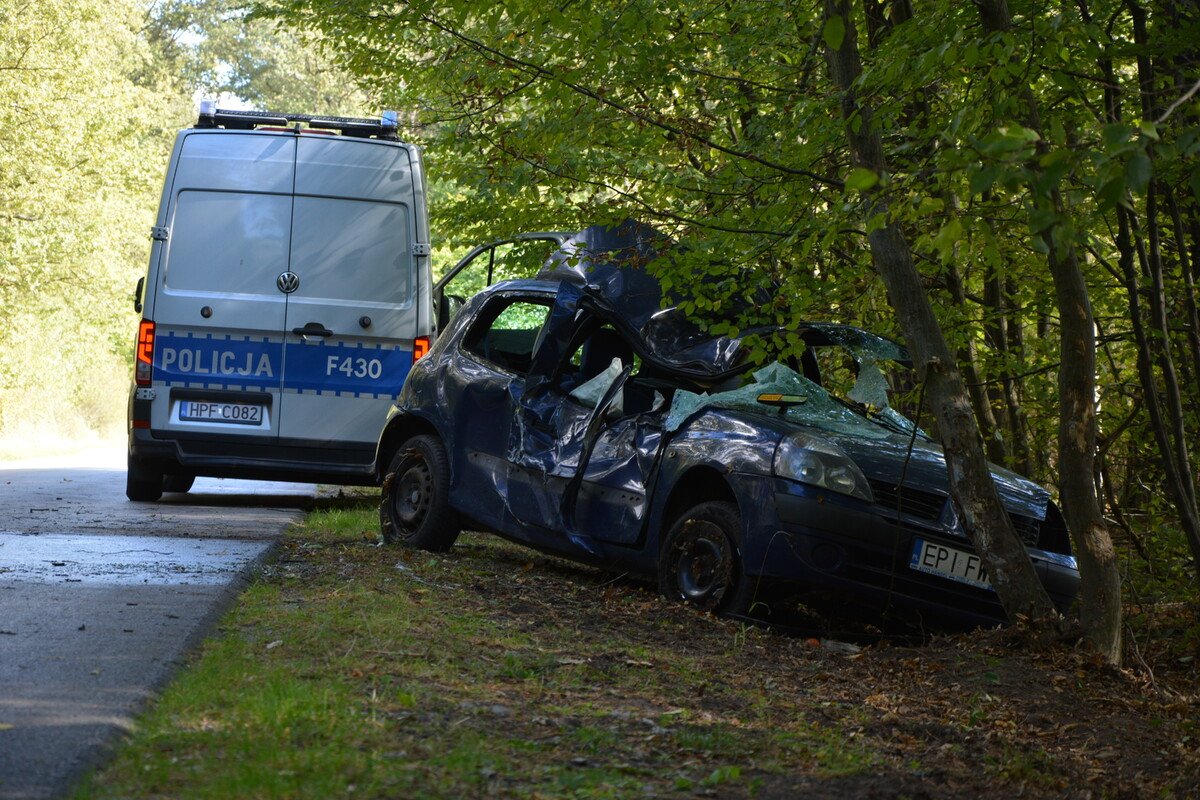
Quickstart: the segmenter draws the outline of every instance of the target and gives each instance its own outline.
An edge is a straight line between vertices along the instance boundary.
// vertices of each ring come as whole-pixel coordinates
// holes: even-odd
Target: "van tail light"
[[[427,354],[430,348],[430,338],[427,336],[419,336],[414,339],[413,344],[413,361],[414,363]]]
[[[152,368],[154,349],[155,323],[150,320],[142,320],[139,327],[136,349],[135,372],[135,381],[137,386],[147,386],[151,385]]]

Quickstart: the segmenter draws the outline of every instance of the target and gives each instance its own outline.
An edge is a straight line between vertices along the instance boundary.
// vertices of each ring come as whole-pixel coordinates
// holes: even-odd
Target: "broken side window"
[[[521,374],[528,372],[537,339],[551,308],[547,302],[522,298],[502,297],[494,301],[497,307],[488,309],[477,321],[463,343],[465,349],[507,370]]]

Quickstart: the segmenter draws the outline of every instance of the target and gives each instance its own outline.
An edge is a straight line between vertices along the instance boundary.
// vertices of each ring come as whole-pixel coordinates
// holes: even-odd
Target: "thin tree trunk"
[[[1033,474],[1033,467],[1026,415],[1021,403],[1019,382],[1014,376],[1013,355],[1014,344],[1021,341],[1019,334],[1014,335],[1010,330],[1020,325],[1019,321],[1010,317],[1010,293],[1005,289],[1006,282],[1002,275],[994,272],[985,280],[984,299],[990,310],[991,321],[984,332],[994,350],[1002,355],[1005,364],[1002,376],[1001,393],[1005,411],[1004,415],[1012,458],[1011,468],[1026,476]]]
[[[1153,180],[1147,190],[1146,217],[1149,251],[1139,245],[1137,250],[1144,272],[1151,280],[1149,295],[1152,324],[1155,330],[1149,341],[1151,351],[1156,355],[1163,382],[1163,395],[1168,417],[1160,420],[1164,434],[1159,442],[1168,446],[1162,453],[1164,461],[1174,461],[1175,483],[1174,491],[1184,529],[1193,555],[1194,568],[1200,573],[1200,509],[1197,505],[1195,479],[1188,449],[1188,437],[1184,420],[1183,403],[1172,355],[1170,331],[1168,326],[1158,213],[1157,182]],[[1128,0],[1138,54],[1136,60],[1143,118],[1153,119],[1155,110],[1153,66],[1148,53],[1149,43],[1145,10],[1134,0]]]
[[[1004,440],[996,420],[978,362],[978,357],[973,337],[968,336],[966,344],[958,351],[958,361],[964,371],[972,405],[987,449],[987,456],[989,460],[999,464],[1008,464],[1008,455]],[[946,271],[947,287],[954,303],[960,310],[966,307],[966,295],[961,275],[956,265],[951,262]]]
[[[1156,354],[1164,386],[1163,392],[1169,416],[1171,440],[1173,444],[1173,456],[1176,460],[1181,474],[1191,475],[1190,459],[1187,449],[1187,437],[1184,421],[1180,388],[1174,361],[1171,351],[1171,340],[1167,314],[1156,187],[1152,182],[1147,192],[1146,215],[1146,226],[1148,233],[1148,249],[1145,267],[1151,283],[1148,293],[1150,302],[1151,320],[1155,330],[1151,341]],[[1194,483],[1189,479],[1183,485],[1186,499],[1194,506],[1196,502]]]
[[[1007,340],[1006,346],[1009,359],[1009,371],[1004,384],[1007,404],[1011,410],[1012,423],[1011,434],[1015,459],[1013,469],[1026,476],[1032,476],[1036,472],[1028,433],[1029,429],[1027,416],[1021,399],[1024,394],[1024,380],[1022,376],[1026,371],[1024,323],[1015,299],[1012,282],[1005,277],[1001,283],[1004,298],[1003,305],[1006,320],[1005,329]]]
[[[1081,575],[1081,621],[1087,639],[1109,663],[1120,663],[1122,654],[1120,581],[1116,554],[1102,514],[1093,477],[1097,430],[1095,402],[1095,331],[1088,289],[1074,244],[1055,241],[1052,228],[1043,233],[1060,321],[1059,411],[1059,479],[1064,515],[1079,545],[1077,554]],[[1013,25],[1006,0],[975,0],[985,29],[993,33],[1008,33]],[[1026,108],[1027,126],[1036,131],[1042,131],[1038,103],[1027,85],[1016,89]],[[1047,199],[1059,219],[1067,213],[1059,190],[1051,190]]]
[[[1162,186],[1164,197],[1171,217],[1177,245],[1180,276],[1184,286],[1184,305],[1187,315],[1187,339],[1193,377],[1197,384],[1192,389],[1200,393],[1200,312],[1198,308],[1195,282],[1189,261],[1193,262],[1200,258],[1195,241],[1189,249],[1187,232],[1174,193],[1169,186]]]
[[[1026,617],[1049,624],[1058,616],[1002,506],[985,457],[979,430],[964,386],[911,256],[907,241],[897,225],[890,222],[868,233],[872,256],[924,380],[941,435],[949,473],[951,493],[1009,618]],[[840,16],[845,32],[839,48],[825,47],[832,81],[842,93],[841,106],[853,164],[886,176],[887,167],[879,134],[872,119],[871,109],[858,101],[853,84],[862,72],[855,25],[848,0],[823,0],[826,21]],[[866,218],[888,217],[888,205],[879,188],[870,193]]]

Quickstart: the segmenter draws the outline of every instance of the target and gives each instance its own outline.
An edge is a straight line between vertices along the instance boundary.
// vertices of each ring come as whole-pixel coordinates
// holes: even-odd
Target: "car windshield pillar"
[[[531,363],[526,382],[525,394],[527,398],[540,396],[550,387],[558,366],[566,355],[577,326],[579,300],[582,294],[580,287],[564,281],[560,286],[553,306],[534,346]]]

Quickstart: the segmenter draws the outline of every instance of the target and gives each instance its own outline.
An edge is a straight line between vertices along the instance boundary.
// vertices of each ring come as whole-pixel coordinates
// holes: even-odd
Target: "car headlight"
[[[870,503],[874,502],[873,494],[865,476],[849,456],[833,443],[798,431],[784,438],[776,450],[773,468],[776,475],[858,498]]]

